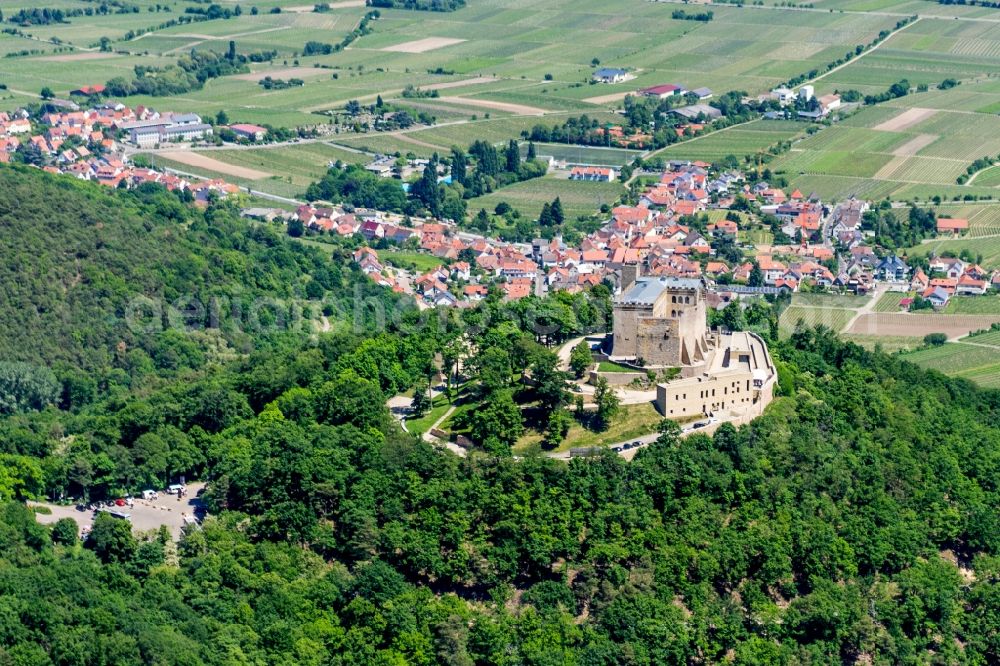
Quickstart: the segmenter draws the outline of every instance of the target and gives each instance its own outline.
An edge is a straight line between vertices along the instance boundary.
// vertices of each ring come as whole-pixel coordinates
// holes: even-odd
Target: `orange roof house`
[[[967,219],[957,218],[938,218],[937,223],[937,233],[950,233],[956,235],[958,235],[969,229],[969,223]]]

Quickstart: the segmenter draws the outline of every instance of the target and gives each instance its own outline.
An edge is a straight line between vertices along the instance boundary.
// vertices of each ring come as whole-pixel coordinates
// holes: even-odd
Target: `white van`
[[[147,501],[152,500],[158,499],[158,493],[154,490],[142,490],[142,498]]]
[[[184,486],[180,484],[173,484],[167,487],[167,494],[179,494],[183,489],[184,491]]]

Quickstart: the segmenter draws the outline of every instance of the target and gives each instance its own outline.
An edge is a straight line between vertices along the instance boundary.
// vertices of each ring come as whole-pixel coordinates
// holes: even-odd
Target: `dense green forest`
[[[203,213],[182,203],[179,198],[155,185],[115,192],[33,170],[6,167],[0,170],[0,318],[0,360],[69,365],[101,376],[111,369],[126,370],[133,376],[152,364],[160,370],[181,368],[184,350],[170,348],[177,341],[171,316],[179,317],[184,329],[204,331],[203,338],[218,334],[213,346],[202,344],[203,352],[247,351],[270,331],[282,332],[296,318],[295,305],[309,299],[348,313],[352,307],[348,285],[358,285],[364,297],[383,298],[383,293],[352,277],[346,261],[330,261],[320,253],[282,240],[273,231],[239,221],[236,209],[221,203]],[[258,301],[265,297],[272,300],[268,308]],[[110,379],[125,382],[130,378],[118,376]]]
[[[830,331],[799,329],[787,341],[770,340],[780,373],[780,395],[764,415],[745,427],[679,438],[677,426],[663,425],[661,438],[629,463],[612,454],[567,463],[542,457],[513,458],[499,446],[458,459],[400,431],[383,402],[454,359],[456,341],[500,349],[513,371],[547,360],[537,323],[558,320],[564,335],[600,324],[600,290],[573,304],[534,301],[506,310],[489,300],[481,309],[429,318],[407,311],[377,330],[363,326],[317,335],[297,331],[252,335],[209,364],[200,331],[178,333],[174,346],[193,355],[171,368],[150,361],[134,383],[95,387],[85,400],[61,408],[18,401],[0,424],[0,495],[21,498],[48,493],[104,495],[182,471],[208,480],[211,517],[173,548],[162,535],[134,538],[124,523],[101,518],[84,545],[67,526],[40,527],[20,501],[0,505],[0,664],[586,664],[784,663],[989,664],[1000,662],[1000,395],[838,340]],[[87,377],[123,371],[113,316],[94,333],[100,356],[72,338],[72,317],[89,324],[134,292],[157,292],[157,280],[209,291],[237,284],[305,299],[311,276],[323,269],[336,276],[316,299],[346,299],[364,278],[287,238],[236,222],[225,208],[176,209],[168,192],[108,192],[35,173],[0,168],[0,195],[60,207],[59,224],[28,225],[32,240],[17,240],[23,269],[31,274],[29,257],[51,257],[19,298],[0,301],[0,316],[11,322],[36,293],[64,310],[61,318],[29,320],[34,338],[5,325],[0,331],[5,357],[42,366],[56,359]],[[73,287],[83,293],[63,304],[44,277],[66,269],[54,260],[76,243],[92,248],[81,264],[108,271]],[[103,233],[136,259],[115,263],[92,236]],[[52,344],[13,354],[14,339],[32,341],[52,337]],[[481,357],[468,364],[484,386],[489,362]],[[50,379],[63,393],[81,380],[57,373]],[[17,216],[4,209],[4,241]],[[58,239],[64,224],[78,241]]]

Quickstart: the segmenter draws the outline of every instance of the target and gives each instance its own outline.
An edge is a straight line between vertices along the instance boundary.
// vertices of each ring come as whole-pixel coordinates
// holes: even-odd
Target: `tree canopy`
[[[629,462],[610,452],[566,462],[537,455],[507,456],[521,424],[517,393],[548,412],[547,436],[557,440],[566,423],[564,378],[547,343],[556,306],[574,302],[571,334],[603,323],[594,292],[576,301],[531,301],[498,315],[499,300],[487,299],[481,308],[424,320],[406,313],[380,331],[365,319],[356,330],[254,336],[227,357],[182,331],[163,349],[146,359],[118,360],[113,334],[93,337],[114,351],[92,358],[60,322],[41,318],[35,329],[79,348],[71,354],[46,344],[29,351],[37,366],[63,361],[61,404],[0,415],[0,664],[402,664],[945,663],[992,664],[1000,661],[1000,394],[840,340],[828,330],[798,328],[788,340],[769,339],[781,379],[776,400],[748,425],[682,437],[674,422],[664,421],[659,439]],[[137,277],[116,289],[127,295],[162,255],[161,285],[198,285],[193,276],[231,262],[248,283],[290,294],[337,263],[265,229],[238,227],[223,210],[181,210],[187,225],[172,221],[166,194],[115,192],[0,167],[0,197],[19,188],[83,213],[80,225],[117,243],[107,220],[135,233],[132,267],[114,263],[104,274],[83,257],[68,256],[85,276],[67,307],[80,324],[95,321],[114,296],[117,274]],[[46,495],[110,497],[151,477],[182,474],[207,480],[209,517],[201,528],[187,528],[174,555],[162,534],[134,536],[115,518],[100,516],[83,544],[66,523],[41,527],[21,499]],[[462,459],[403,432],[389,415],[384,399],[426,381],[446,352],[452,365],[464,333],[470,348],[467,372],[488,382],[471,422],[489,443]],[[26,257],[58,264],[43,245],[63,242],[37,229],[18,244],[21,269],[44,296]],[[329,289],[334,298],[366,281],[344,269]],[[0,301],[0,315],[14,321],[17,299]],[[0,335],[8,349],[21,333],[4,326]],[[143,381],[112,383],[106,379],[131,372]],[[108,217],[85,222],[99,204]],[[102,257],[102,243],[81,246]]]

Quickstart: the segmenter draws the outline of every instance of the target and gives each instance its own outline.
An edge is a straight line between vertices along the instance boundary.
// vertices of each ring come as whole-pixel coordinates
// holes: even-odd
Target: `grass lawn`
[[[740,231],[741,240],[758,246],[761,245],[773,245],[773,235],[769,230],[761,228],[757,228],[746,231]]]
[[[634,405],[623,405],[618,415],[613,421],[607,431],[598,433],[586,429],[577,423],[571,427],[566,438],[555,451],[563,452],[575,447],[606,446],[655,432],[657,425],[664,419],[651,402]],[[540,444],[543,434],[529,430],[517,443],[514,448],[514,453],[524,453],[534,451],[541,451]]]
[[[416,252],[379,250],[378,255],[381,260],[400,268],[409,269],[413,268],[422,272],[431,270],[445,263],[440,259],[431,255]]]
[[[899,336],[883,336],[852,334],[842,334],[840,337],[846,341],[852,342],[868,349],[873,350],[878,344],[885,353],[893,353],[898,351],[911,350],[915,350],[923,345],[923,337]]]
[[[420,435],[429,430],[432,425],[447,412],[450,405],[446,397],[441,394],[434,399],[432,409],[427,412],[424,416],[413,419],[406,419],[406,427],[409,432],[415,434]]]
[[[598,371],[603,372],[620,372],[624,373],[629,372],[641,372],[635,369],[609,361],[603,361],[599,363]]]

